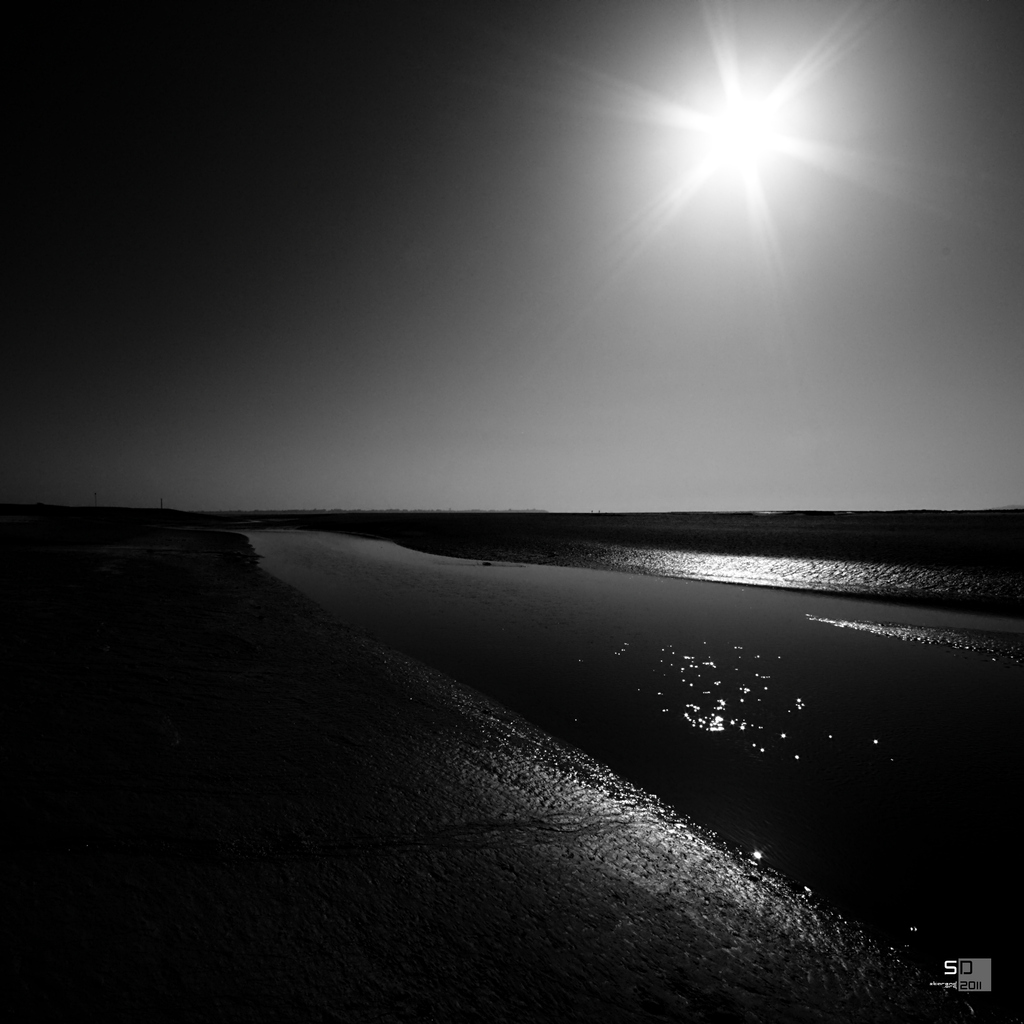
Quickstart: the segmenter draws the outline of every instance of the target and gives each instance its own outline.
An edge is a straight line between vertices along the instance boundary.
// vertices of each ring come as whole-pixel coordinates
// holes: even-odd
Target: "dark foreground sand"
[[[988,1011],[982,994],[967,1002],[873,949],[859,933],[796,897],[783,883],[720,851],[578,753],[566,750],[516,716],[439,674],[343,627],[302,596],[258,570],[244,537],[113,524],[22,522],[2,524],[2,761],[8,822],[3,842],[3,1017],[13,1020],[457,1022],[461,1021],[924,1022],[1016,1019]]]

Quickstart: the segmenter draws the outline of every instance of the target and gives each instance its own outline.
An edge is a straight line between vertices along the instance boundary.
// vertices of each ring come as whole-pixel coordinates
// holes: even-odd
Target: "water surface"
[[[1021,634],[1020,620],[796,591],[528,564],[478,562],[421,553],[384,541],[330,533],[248,532],[265,569],[301,590],[343,620],[475,687],[601,761],[763,864],[777,869],[920,955],[938,956],[937,950],[992,949],[1005,910],[990,888],[994,866],[1006,864],[1021,784],[1020,748],[1024,690],[1021,666],[992,648],[956,649],[944,641],[970,630]]]

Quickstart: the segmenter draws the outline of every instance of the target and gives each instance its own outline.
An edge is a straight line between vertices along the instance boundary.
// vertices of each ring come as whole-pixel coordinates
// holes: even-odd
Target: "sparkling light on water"
[[[643,648],[623,642],[611,654],[634,665],[636,676],[640,679],[649,672],[659,677],[655,696],[666,699],[661,701],[660,712],[672,714],[692,727],[709,733],[742,732],[765,732],[777,717],[780,708],[766,706],[768,687],[765,681],[772,678],[770,673],[761,671],[767,658],[734,645],[720,656],[680,652],[673,643],[659,648],[652,664],[645,664]],[[802,698],[796,697],[791,707],[782,708],[786,714],[802,711],[806,706]],[[637,685],[634,692],[643,693],[645,688]]]

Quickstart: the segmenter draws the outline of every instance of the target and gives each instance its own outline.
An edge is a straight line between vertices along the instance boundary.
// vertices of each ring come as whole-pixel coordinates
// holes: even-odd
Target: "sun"
[[[766,100],[735,96],[729,100],[721,111],[709,117],[707,125],[711,151],[710,156],[716,166],[732,167],[740,171],[753,171],[775,147],[777,137],[774,105]]]
[[[852,5],[788,71],[770,70],[772,64],[764,54],[745,68],[738,53],[736,30],[728,4],[701,0],[719,83],[688,83],[695,103],[626,86],[615,101],[639,121],[664,128],[664,176],[658,187],[617,232],[617,264],[627,268],[669,224],[716,179],[730,179],[718,198],[740,194],[746,201],[752,243],[772,288],[781,287],[783,268],[781,244],[771,204],[786,194],[784,183],[788,166],[799,162],[867,187],[892,192],[868,156],[804,136],[808,121],[815,122],[815,103],[800,102],[813,83],[857,48],[869,26],[863,15]]]

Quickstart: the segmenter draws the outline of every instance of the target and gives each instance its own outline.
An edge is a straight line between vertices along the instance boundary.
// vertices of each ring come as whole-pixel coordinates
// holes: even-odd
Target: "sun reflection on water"
[[[880,597],[897,596],[902,598],[1001,599],[1011,598],[1020,592],[1022,574],[1009,570],[987,569],[983,572],[952,566],[903,565],[865,561],[774,555],[744,555],[618,546],[609,550],[609,562],[619,569],[653,575],[780,588],[816,590],[842,594],[866,594]]]
[[[639,647],[623,642],[612,654],[636,666],[630,673],[637,682],[648,672],[658,677],[653,695],[658,698],[656,710],[662,714],[671,714],[691,727],[709,733],[762,735],[749,745],[760,754],[772,746],[772,735],[778,741],[787,739],[787,733],[776,731],[780,714],[790,715],[803,711],[807,705],[802,697],[773,699],[769,705],[769,682],[773,675],[765,670],[769,658],[735,645],[721,655],[708,652],[684,653],[670,643],[647,655]],[[645,686],[639,685],[632,688],[638,695],[645,692]],[[782,655],[774,655],[777,664]]]

